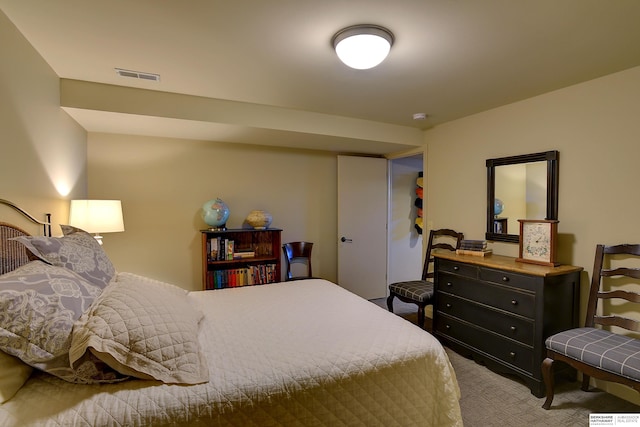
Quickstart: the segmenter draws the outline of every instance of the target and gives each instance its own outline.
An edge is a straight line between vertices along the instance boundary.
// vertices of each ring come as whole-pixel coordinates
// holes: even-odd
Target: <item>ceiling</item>
[[[63,85],[61,106],[88,131],[122,133],[261,144],[354,153],[387,154],[420,146],[424,129],[479,112],[640,65],[640,1],[636,0],[290,0],[113,0],[98,2],[79,0],[0,0],[0,8],[61,79],[94,83],[92,100],[81,100]],[[388,58],[377,69],[351,70],[338,61],[329,41],[340,28],[360,23],[378,24],[391,30],[396,38]],[[160,74],[159,83],[117,76],[115,68]],[[117,93],[128,101],[114,108],[108,94]],[[105,84],[138,89],[120,93]],[[427,120],[413,121],[413,113],[427,113]]]

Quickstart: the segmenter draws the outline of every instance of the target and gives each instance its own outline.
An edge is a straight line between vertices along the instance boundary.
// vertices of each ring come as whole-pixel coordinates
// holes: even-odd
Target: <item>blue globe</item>
[[[205,202],[202,207],[202,217],[205,222],[212,228],[224,228],[228,219],[230,212],[228,207],[225,202],[218,198],[216,199]]]
[[[504,208],[504,204],[503,203],[500,199],[496,198],[494,200],[494,215],[496,216],[502,213]]]

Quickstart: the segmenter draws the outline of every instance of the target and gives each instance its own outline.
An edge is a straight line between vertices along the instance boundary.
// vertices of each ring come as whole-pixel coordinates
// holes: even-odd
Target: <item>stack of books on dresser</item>
[[[468,255],[481,256],[485,256],[491,254],[492,250],[487,248],[487,242],[484,240],[461,240],[460,248],[456,250],[456,254]]]

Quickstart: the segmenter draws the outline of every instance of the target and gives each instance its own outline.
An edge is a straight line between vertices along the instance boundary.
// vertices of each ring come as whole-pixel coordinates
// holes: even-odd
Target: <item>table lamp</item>
[[[96,239],[101,246],[103,243],[101,233],[120,232],[124,232],[124,225],[121,200],[71,200],[70,207],[69,224],[90,233],[94,233]]]

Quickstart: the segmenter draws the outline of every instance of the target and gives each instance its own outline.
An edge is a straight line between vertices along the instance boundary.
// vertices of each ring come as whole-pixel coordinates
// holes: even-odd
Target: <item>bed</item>
[[[326,280],[314,279],[211,291],[188,292],[176,286],[131,273],[111,271],[113,277],[103,277],[106,260],[82,230],[63,227],[63,237],[25,236],[17,240],[31,255],[0,278],[0,300],[7,299],[6,292],[22,292],[15,284],[33,285],[28,279],[35,274],[64,282],[72,279],[83,284],[75,299],[81,301],[67,322],[68,339],[39,359],[26,365],[6,342],[15,337],[0,326],[1,356],[13,363],[9,370],[0,358],[0,384],[14,371],[25,379],[12,396],[0,405],[0,426],[50,425],[55,426],[154,426],[177,425],[228,426],[324,425],[403,426],[461,426],[460,395],[452,365],[438,340],[416,326]],[[86,247],[102,270],[97,272],[61,257],[68,243]],[[15,239],[1,242],[5,258],[5,246],[17,243]],[[50,339],[41,346],[52,345]]]

